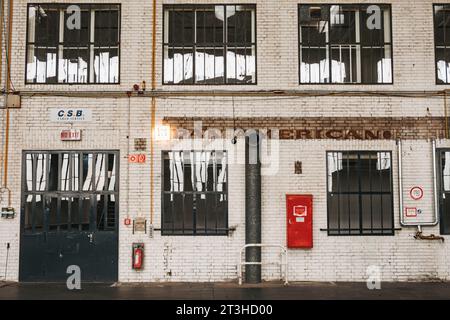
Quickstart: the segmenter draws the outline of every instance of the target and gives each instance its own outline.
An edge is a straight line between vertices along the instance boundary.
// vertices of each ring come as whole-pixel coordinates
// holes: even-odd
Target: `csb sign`
[[[52,109],[50,112],[50,121],[55,122],[86,122],[92,120],[92,113],[90,109],[82,108],[62,108],[58,109]]]

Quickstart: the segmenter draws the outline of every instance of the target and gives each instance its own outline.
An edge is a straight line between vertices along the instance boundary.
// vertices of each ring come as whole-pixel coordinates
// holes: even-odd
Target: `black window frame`
[[[326,168],[327,218],[327,232],[328,236],[383,236],[395,236],[395,222],[394,218],[395,214],[394,207],[394,197],[393,176],[394,172],[393,164],[392,151],[374,150],[330,150],[325,152],[326,162]],[[358,163],[361,158],[361,154],[375,153],[376,154],[390,154],[390,180],[389,184],[390,192],[379,191],[375,192],[365,192],[361,191],[361,171],[360,164],[358,164],[358,191],[336,192],[330,191],[329,176],[329,155],[334,153],[351,154],[358,154]],[[358,195],[359,207],[359,228],[340,228],[340,207],[338,210],[338,215],[337,219],[338,223],[338,228],[334,229],[330,227],[330,212],[331,194],[339,195],[344,194],[351,195]],[[369,229],[361,227],[363,223],[362,212],[362,195],[370,195],[372,199],[373,194],[378,195],[390,195],[391,199],[390,208],[391,212],[391,216],[390,220],[391,228],[383,228],[383,219],[381,219],[381,228],[373,228],[373,220],[371,222],[371,228]],[[373,212],[371,210],[371,219],[373,219]],[[381,217],[383,217],[383,210],[381,210]],[[370,229],[371,233],[364,233]],[[372,182],[370,182],[370,187],[372,190]],[[346,215],[348,215],[350,220],[350,212]],[[375,234],[374,230],[380,232]],[[349,173],[347,169],[347,178]]]
[[[298,55],[298,81],[299,85],[304,86],[311,85],[315,86],[324,85],[328,86],[333,85],[341,86],[342,85],[378,85],[385,86],[394,85],[394,47],[393,30],[392,7],[391,3],[302,3],[298,4],[297,17],[297,33],[298,37],[297,41]],[[302,82],[301,67],[301,49],[302,45],[301,38],[301,34],[300,15],[302,6],[318,6],[322,7],[327,6],[327,7],[336,6],[351,6],[366,7],[372,5],[385,6],[389,6],[390,30],[390,42],[384,42],[384,46],[389,45],[391,48],[391,54],[390,58],[391,62],[391,82],[333,82],[332,79],[333,79],[331,63],[332,47],[333,43],[329,40],[325,45],[329,57],[329,69],[330,77],[328,82]],[[331,26],[331,16],[329,13],[328,18],[328,26]],[[361,42],[356,42],[351,45],[362,45]]]
[[[257,46],[258,41],[257,36],[257,7],[256,3],[208,3],[204,4],[198,3],[194,3],[190,4],[163,4],[162,35],[162,79],[161,81],[163,86],[242,86],[253,86],[258,84],[258,63],[257,59],[258,55]],[[204,8],[208,7],[213,8],[216,6],[223,6],[225,13],[227,7],[233,6],[235,7],[240,6],[253,7],[254,17],[254,42],[243,43],[242,47],[254,47],[254,57],[255,71],[254,82],[244,83],[238,83],[228,82],[227,75],[227,63],[226,54],[229,42],[226,38],[227,22],[226,18],[223,25],[224,33],[224,41],[220,43],[214,43],[213,47],[223,47],[224,55],[224,74],[223,81],[219,83],[196,83],[196,76],[195,53],[198,46],[202,48],[209,48],[204,44],[199,46],[195,39],[192,44],[188,46],[182,46],[183,48],[192,46],[193,58],[193,64],[192,68],[193,74],[192,82],[188,83],[183,81],[179,83],[174,83],[166,82],[165,77],[165,48],[176,47],[169,42],[166,42],[165,35],[166,32],[165,27],[166,22],[165,11],[171,8],[182,9],[191,9],[195,11],[198,8]],[[234,45],[232,48],[236,49],[241,47]],[[195,27],[192,32],[196,32]]]
[[[161,236],[228,236],[230,231],[229,224],[229,202],[228,198],[229,188],[229,172],[228,151],[224,150],[162,150],[161,153],[161,229]],[[185,152],[191,153],[200,152],[222,152],[225,156],[226,161],[225,184],[225,191],[220,192],[214,191],[185,191],[183,187],[183,191],[165,191],[165,164],[166,156],[170,153],[174,153],[176,152],[180,153]],[[197,228],[196,221],[196,213],[194,209],[192,211],[192,230],[187,228],[177,229],[173,227],[170,229],[165,227],[165,213],[164,196],[173,194],[182,195],[183,197],[183,210],[184,208],[184,196],[187,194],[207,194],[224,195],[224,218],[225,224],[224,228],[219,228],[207,229],[207,225],[205,222],[205,228],[203,229]],[[205,232],[198,232],[199,229]],[[217,223],[217,214],[216,216],[216,225]],[[186,174],[184,170],[182,174]],[[214,185],[216,184],[214,180]]]
[[[444,11],[448,11],[448,17],[450,17],[450,2],[447,3],[435,3],[431,6],[433,6],[433,26],[434,48],[434,57],[435,79],[435,85],[441,86],[450,85],[450,77],[449,75],[450,71],[446,71],[447,81],[448,82],[440,81],[438,76],[439,74],[437,62],[438,54],[438,48],[443,45],[438,45],[437,36],[437,25],[436,8],[440,6],[444,7]],[[447,45],[444,41],[443,49],[449,52],[449,60],[446,66],[447,70],[450,69],[450,40]],[[450,27],[450,21],[449,23],[449,29]],[[444,36],[445,38],[445,30],[444,32]],[[450,39],[450,34],[449,37]]]
[[[67,232],[118,232],[119,228],[120,190],[120,150],[23,150],[22,155],[21,206],[22,213],[21,218],[21,227],[24,234],[54,233]],[[78,204],[83,200],[87,200],[91,203],[87,223],[82,225],[82,210],[79,206],[78,223],[73,223],[72,217],[68,212],[67,223],[61,222],[61,202],[67,198],[79,199]],[[107,166],[99,170],[104,172],[104,182],[102,188],[97,190],[95,183],[98,179],[96,175],[97,157],[103,155],[102,162]],[[51,227],[50,213],[45,213],[45,203],[50,199],[56,199],[57,205],[55,220],[56,224]],[[45,186],[43,190],[36,190],[37,177],[36,172],[37,164],[36,160],[42,160],[42,177]],[[72,176],[74,168],[74,155],[78,155],[78,178],[76,182],[78,188],[74,191]],[[57,164],[56,186],[52,184],[51,175],[52,156],[56,156]],[[114,190],[109,190],[107,183],[111,179],[108,168],[111,158],[113,162],[114,176]],[[85,168],[84,155],[93,156],[91,165],[92,171],[91,176],[83,176],[86,168],[89,173],[89,167]],[[32,197],[31,214],[32,223],[28,226],[27,221],[26,206],[28,197]],[[42,214],[43,224],[39,229],[36,225],[36,212],[39,209],[43,210]],[[31,190],[29,190],[27,164],[31,159],[32,173]],[[63,166],[62,155],[68,155],[65,180],[61,174]],[[108,197],[114,197],[114,215],[110,215],[108,204]],[[98,205],[103,200],[102,217],[97,215]],[[36,206],[36,196],[42,197],[42,208]],[[88,191],[82,186],[89,178]],[[61,187],[62,179],[66,184],[65,188]],[[45,156],[40,159],[35,159],[36,156]]]
[[[25,85],[95,85],[121,85],[121,40],[122,18],[122,3],[63,3],[59,2],[49,3],[28,3],[27,6],[26,21],[25,58],[25,72],[24,81]],[[88,67],[87,74],[87,82],[79,82],[79,78],[76,82],[59,82],[59,60],[60,56],[58,47],[62,47],[64,52],[65,44],[58,41],[56,45],[56,82],[47,82],[28,81],[28,59],[30,47],[35,45],[35,42],[29,41],[29,16],[30,8],[34,6],[50,6],[56,9],[64,10],[73,5],[80,6],[82,9],[92,7],[103,7],[107,10],[114,11],[118,11],[117,42],[114,46],[110,45],[106,46],[96,45],[95,38],[93,43],[90,38],[87,45],[87,49],[89,58],[87,62]],[[118,76],[116,82],[95,82],[96,77],[95,72],[91,75],[90,71],[91,65],[95,62],[91,60],[91,51],[93,52],[95,60],[95,53],[99,48],[103,49],[108,48],[111,50],[117,48],[118,62]],[[92,26],[90,20],[88,28],[89,36],[90,37]],[[58,33],[62,33],[58,26]],[[51,47],[47,45],[47,50]],[[91,76],[93,81],[91,83]]]
[[[439,190],[437,190],[439,193],[439,229],[441,235],[450,235],[450,228],[446,229],[446,221],[450,221],[450,212],[446,213],[445,209],[445,201],[444,197],[450,196],[450,189],[446,191],[445,185],[444,176],[449,176],[445,171],[445,161],[448,152],[450,154],[450,148],[440,148],[436,150],[436,159],[437,181]]]

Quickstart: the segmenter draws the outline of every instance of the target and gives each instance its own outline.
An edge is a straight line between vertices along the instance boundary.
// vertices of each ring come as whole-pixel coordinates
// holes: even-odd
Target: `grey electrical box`
[[[7,108],[21,108],[21,99],[20,95],[14,94],[10,94],[8,95],[7,96]]]

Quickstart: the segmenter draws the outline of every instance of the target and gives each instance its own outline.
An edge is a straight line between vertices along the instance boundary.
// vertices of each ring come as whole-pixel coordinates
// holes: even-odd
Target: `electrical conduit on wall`
[[[399,220],[402,227],[417,227],[417,232],[414,239],[427,240],[439,240],[444,241],[444,238],[433,235],[428,236],[424,236],[422,232],[422,227],[428,226],[431,227],[436,226],[439,222],[439,205],[438,190],[437,177],[436,154],[436,142],[434,139],[432,142],[432,164],[433,188],[434,210],[434,220],[430,222],[407,222],[405,221],[403,197],[403,160],[402,141],[398,139],[397,143],[398,157],[398,171],[399,205]]]

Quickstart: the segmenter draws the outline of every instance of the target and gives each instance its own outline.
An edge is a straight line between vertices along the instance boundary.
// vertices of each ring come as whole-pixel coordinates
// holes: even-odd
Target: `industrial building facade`
[[[144,1],[49,1],[3,0],[1,10],[1,52],[0,87],[4,88],[0,103],[0,185],[0,281],[66,281],[68,266],[80,266],[83,281],[157,282],[174,281],[235,281],[244,270],[248,281],[273,280],[286,276],[289,281],[365,281],[376,274],[381,281],[450,280],[450,148],[447,95],[450,78],[450,2],[442,1],[315,1],[206,0]],[[240,266],[240,260],[262,261],[262,266]],[[244,245],[263,245],[246,249]]]

